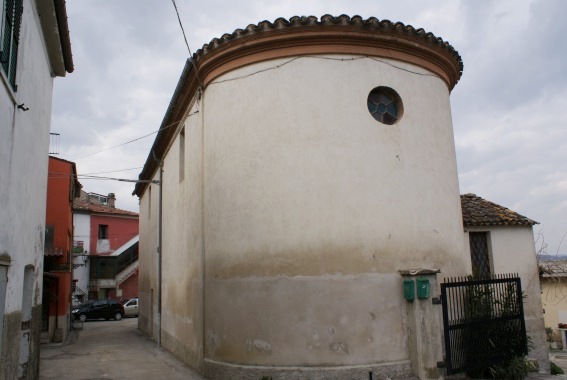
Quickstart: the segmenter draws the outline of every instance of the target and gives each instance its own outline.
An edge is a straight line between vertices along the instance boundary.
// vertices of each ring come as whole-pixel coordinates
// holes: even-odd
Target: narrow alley
[[[163,349],[157,349],[156,343],[140,332],[137,328],[138,318],[126,318],[120,321],[88,321],[71,332],[70,338],[67,343],[42,345],[40,356],[40,379],[70,379],[74,380],[91,379],[175,379],[200,380],[204,379]]]

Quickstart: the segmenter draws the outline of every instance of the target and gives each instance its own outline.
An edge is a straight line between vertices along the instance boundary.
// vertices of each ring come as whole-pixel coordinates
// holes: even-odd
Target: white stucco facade
[[[530,356],[536,358],[543,370],[548,370],[548,353],[544,328],[544,324],[540,282],[532,226],[499,226],[465,227],[465,250],[469,269],[471,257],[469,242],[469,232],[488,232],[488,239],[489,257],[491,265],[491,273],[497,274],[506,273],[517,273],[521,279],[522,289],[525,297],[523,306],[524,310],[527,334],[532,341]]]
[[[46,42],[57,29],[53,2],[43,2],[41,16],[35,1],[24,0],[17,59],[16,90],[9,84],[8,75],[0,69],[0,178],[0,258],[1,274],[6,285],[1,288],[0,300],[2,313],[0,317],[1,378],[18,378],[26,375],[30,379],[37,378],[39,365],[39,335],[41,324],[42,271],[45,221],[48,157],[54,67],[62,64],[63,56],[54,53],[50,59],[52,46]]]
[[[327,376],[336,379],[366,374],[370,368],[379,376],[409,376],[412,372],[411,308],[403,298],[401,271],[416,269],[440,270],[442,276],[466,274],[460,203],[447,81],[419,65],[383,57],[376,59],[359,54],[300,55],[251,63],[216,76],[188,106],[164,157],[163,194],[162,307],[160,328],[158,267],[159,185],[148,185],[140,199],[140,328],[161,339],[164,346],[212,378],[259,378],[261,373],[280,376]],[[394,89],[403,102],[403,117],[394,125],[381,124],[368,113],[367,96],[378,85]],[[434,363],[442,360],[441,335],[436,335],[427,370],[431,379],[441,376]],[[150,179],[159,180],[159,171]]]
[[[463,268],[459,221],[460,209],[447,87],[441,80],[404,71],[384,63],[366,59],[346,62],[313,58],[301,58],[271,73],[210,86],[204,95],[205,123],[205,263],[207,357],[211,360],[252,365],[314,366],[329,362],[341,366],[408,361],[407,333],[403,325],[403,303],[399,270],[417,268],[439,268],[444,273],[456,273]],[[378,84],[395,89],[404,103],[404,117],[392,127],[376,122],[367,111],[366,96]],[[219,79],[233,78],[284,63],[279,61],[249,66]],[[231,99],[240,92],[254,99],[252,111]],[[404,69],[426,73],[418,67],[403,65]],[[336,77],[346,78],[337,86]]]

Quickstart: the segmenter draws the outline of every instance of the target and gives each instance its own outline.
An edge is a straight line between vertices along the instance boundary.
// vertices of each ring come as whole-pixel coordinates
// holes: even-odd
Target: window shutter
[[[2,50],[0,59],[4,72],[8,73],[9,70],[10,56],[11,41],[13,18],[14,0],[6,0],[5,4],[5,8],[3,24],[4,26],[2,42]]]
[[[0,56],[0,60],[3,69],[13,90],[17,91],[16,80],[17,59],[21,24],[23,12],[23,0],[5,0],[4,27],[2,42],[2,51]]]

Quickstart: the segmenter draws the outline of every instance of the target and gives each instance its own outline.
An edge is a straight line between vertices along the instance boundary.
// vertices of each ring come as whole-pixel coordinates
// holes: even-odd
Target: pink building
[[[76,297],[78,302],[85,298],[92,299],[104,299],[109,298],[118,299],[138,297],[138,213],[115,208],[115,195],[111,193],[107,195],[82,192],[80,198],[74,201],[74,221],[76,228],[74,240],[75,264],[76,269],[74,279],[76,286]]]

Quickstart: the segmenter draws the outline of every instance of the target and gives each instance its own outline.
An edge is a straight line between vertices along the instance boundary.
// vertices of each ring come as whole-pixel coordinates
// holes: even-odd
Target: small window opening
[[[474,276],[481,277],[491,275],[490,264],[488,242],[488,232],[471,232],[469,234],[470,252],[471,256],[472,272]]]
[[[104,225],[100,224],[99,226],[98,235],[98,239],[108,239],[108,225]]]
[[[369,94],[367,100],[367,106],[369,111],[373,118],[383,124],[392,125],[399,121],[403,114],[403,107],[401,99],[397,92],[390,88],[382,86],[380,86],[373,89]]]

